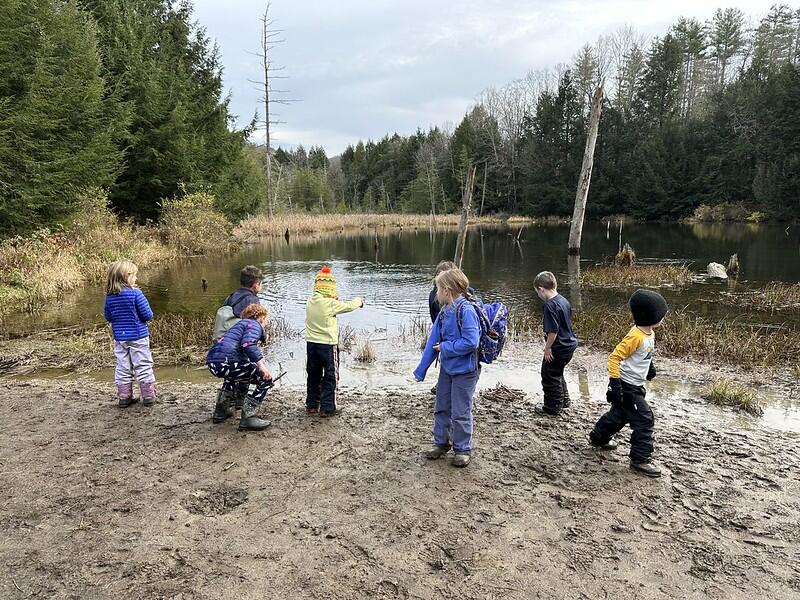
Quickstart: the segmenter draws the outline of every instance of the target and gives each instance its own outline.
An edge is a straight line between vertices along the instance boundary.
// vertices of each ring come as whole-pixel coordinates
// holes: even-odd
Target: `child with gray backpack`
[[[252,304],[260,305],[260,299],[258,295],[261,291],[263,286],[263,275],[261,270],[255,266],[247,265],[240,272],[240,288],[231,293],[224,301],[222,305],[217,311],[214,322],[213,341],[217,340],[232,327],[241,320],[243,311]],[[249,391],[249,381],[239,381],[232,391],[221,389],[219,394],[226,397],[217,399],[229,404],[232,402],[235,409],[240,410]]]

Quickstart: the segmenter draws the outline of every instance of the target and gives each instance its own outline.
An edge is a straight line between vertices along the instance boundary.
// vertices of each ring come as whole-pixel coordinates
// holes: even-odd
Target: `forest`
[[[675,220],[705,208],[737,206],[758,219],[786,220],[800,218],[800,9],[778,4],[757,20],[736,9],[719,9],[708,22],[682,17],[662,35],[648,40],[629,25],[580,48],[570,63],[528,73],[503,87],[483,89],[458,124],[447,124],[406,135],[396,133],[348,146],[340,156],[328,157],[322,147],[271,148],[273,204],[277,211],[446,213],[459,207],[468,169],[476,166],[475,205],[477,212],[543,216],[571,214],[585,143],[591,96],[602,81],[605,92],[587,213],[592,218],[621,214],[644,220]],[[8,232],[23,232],[62,221],[80,209],[80,191],[92,187],[105,188],[115,211],[140,222],[158,221],[163,201],[194,191],[210,191],[220,211],[233,220],[266,211],[265,148],[252,142],[258,116],[237,130],[224,91],[218,49],[192,17],[191,3],[166,0],[7,0],[0,8],[0,228]]]

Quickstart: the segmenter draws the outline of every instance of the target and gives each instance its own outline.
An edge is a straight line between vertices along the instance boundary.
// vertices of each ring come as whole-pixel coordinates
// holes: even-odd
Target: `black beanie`
[[[638,289],[631,297],[629,302],[630,308],[635,324],[641,326],[650,326],[658,324],[665,316],[668,310],[668,306],[665,300],[659,293],[653,291]]]

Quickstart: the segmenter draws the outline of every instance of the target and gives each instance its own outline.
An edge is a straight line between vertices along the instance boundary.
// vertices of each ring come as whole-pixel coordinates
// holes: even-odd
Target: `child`
[[[435,283],[434,283],[433,287],[429,294],[429,310],[432,324],[435,322],[441,309],[441,306],[437,298],[437,289]],[[457,267],[455,263],[451,261],[441,261],[436,267],[434,275],[434,280],[440,273]]]
[[[218,394],[212,421],[217,424],[234,415],[230,405],[230,399],[234,389],[240,382],[255,383],[255,388],[252,395],[246,398],[241,409],[239,431],[246,430],[260,431],[270,426],[271,422],[257,417],[256,412],[273,383],[262,353],[257,344],[265,339],[264,331],[268,321],[268,310],[259,304],[250,304],[241,312],[241,320],[221,336],[212,346],[207,356],[207,367],[214,376],[225,379]]]
[[[457,467],[466,467],[471,460],[473,424],[473,397],[480,372],[477,354],[480,338],[480,325],[476,311],[466,300],[469,282],[465,274],[457,268],[441,272],[436,278],[437,298],[442,308],[433,326],[420,362],[413,374],[417,381],[423,381],[428,369],[438,355],[441,362],[436,392],[433,433],[434,445],[425,453],[428,459],[437,459],[448,453],[452,444],[455,454],[452,464]]]
[[[652,360],[654,349],[654,328],[660,325],[668,310],[667,302],[660,294],[647,290],[637,290],[630,299],[629,304],[635,325],[610,355],[608,361],[609,384],[606,396],[612,408],[600,418],[589,435],[590,443],[597,448],[610,450],[618,446],[611,438],[628,423],[632,430],[630,442],[630,465],[632,469],[650,477],[660,477],[660,469],[652,464],[654,415],[645,398],[646,392],[644,384],[654,378],[656,373]]]
[[[156,400],[155,378],[147,322],[153,318],[153,312],[144,294],[136,286],[138,267],[130,260],[117,260],[108,267],[104,311],[105,319],[111,323],[114,340],[114,352],[116,359],[115,379],[120,407],[127,407],[138,401],[133,396],[133,381],[134,375],[139,384],[143,406],[152,406]]]
[[[544,271],[535,276],[534,286],[540,299],[544,301],[543,310],[543,328],[545,336],[544,354],[541,369],[541,375],[543,394],[543,406],[534,408],[537,413],[550,416],[556,416],[570,404],[568,389],[563,375],[565,367],[571,360],[577,345],[577,340],[572,329],[572,310],[569,301],[557,292],[557,279],[552,272]]]
[[[337,414],[337,398],[339,357],[338,348],[339,337],[337,315],[348,312],[364,306],[363,300],[357,297],[348,302],[341,302],[337,296],[336,279],[329,267],[324,266],[315,277],[314,292],[307,302],[306,316],[307,364],[307,389],[306,410],[307,414],[319,413],[320,417],[330,417]]]
[[[260,299],[258,295],[261,291],[263,286],[263,275],[261,270],[255,266],[249,265],[240,270],[240,288],[231,293],[223,302],[223,306],[230,306],[235,319],[242,319],[241,315],[246,307],[255,304],[260,304]],[[231,392],[225,391],[220,393],[232,395],[235,409],[240,410],[249,391],[249,380],[238,381]],[[230,404],[230,398],[226,401]]]

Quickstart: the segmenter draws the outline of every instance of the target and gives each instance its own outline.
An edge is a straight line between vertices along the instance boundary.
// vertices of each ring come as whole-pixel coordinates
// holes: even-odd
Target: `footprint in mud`
[[[211,517],[227,513],[246,502],[248,495],[247,489],[224,486],[216,486],[194,490],[189,496],[182,500],[181,504],[191,513]]]

